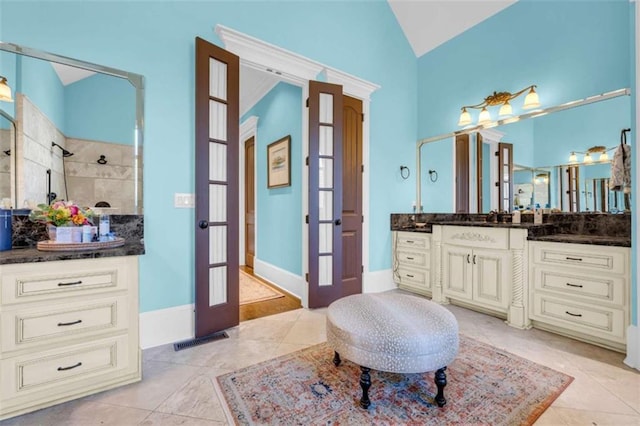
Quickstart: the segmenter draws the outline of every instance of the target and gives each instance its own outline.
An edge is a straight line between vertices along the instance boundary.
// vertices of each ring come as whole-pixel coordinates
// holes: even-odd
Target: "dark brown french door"
[[[469,147],[469,134],[463,134],[461,135],[457,135],[455,141],[455,161],[456,169],[455,178],[456,182],[455,209],[456,213],[469,213],[469,172],[470,168]]]
[[[309,191],[309,270],[308,274],[309,294],[309,308],[324,307],[343,295],[342,277],[342,222],[343,116],[343,101],[342,86],[314,81],[310,81],[309,90],[309,155],[308,159]]]
[[[200,338],[239,324],[239,292],[238,215],[239,83],[239,59],[236,55],[196,37],[196,80],[195,84],[196,140],[196,157],[195,254],[196,258],[195,277],[195,335]]]
[[[343,99],[343,159],[342,230],[343,258],[342,267],[343,271],[342,276],[343,296],[360,293],[362,292],[362,224],[363,220],[362,211],[362,123],[363,119],[362,106],[362,101],[345,95]]]
[[[499,204],[498,211],[511,212],[513,209],[513,203],[514,199],[513,192],[513,144],[500,142],[498,145],[498,160]]]

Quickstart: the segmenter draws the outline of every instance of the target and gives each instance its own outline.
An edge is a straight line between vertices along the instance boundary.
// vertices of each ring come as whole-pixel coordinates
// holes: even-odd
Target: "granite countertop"
[[[523,223],[501,222],[491,222],[469,221],[444,221],[440,222],[434,222],[429,225],[471,226],[481,227],[504,228],[515,228],[526,229],[537,228],[554,227],[555,225],[547,223],[536,224],[529,222]]]
[[[6,251],[0,251],[0,265],[5,264],[30,263],[80,259],[89,259],[107,257],[130,256],[143,255],[145,252],[144,244],[138,243],[126,243],[125,245],[117,248],[103,249],[80,251],[41,251],[34,248],[16,248]]]
[[[592,235],[566,234],[557,233],[559,234],[544,235],[542,236],[528,236],[528,240],[533,241],[556,242],[565,243],[584,244],[610,246],[631,247],[631,237],[616,237]]]

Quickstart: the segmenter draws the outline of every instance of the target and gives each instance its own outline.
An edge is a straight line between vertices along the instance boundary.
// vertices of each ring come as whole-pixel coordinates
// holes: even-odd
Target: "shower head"
[[[61,149],[63,158],[64,157],[70,157],[74,155],[75,154],[71,152],[65,149],[65,148],[54,142],[52,142],[52,147],[56,146],[57,147]]]

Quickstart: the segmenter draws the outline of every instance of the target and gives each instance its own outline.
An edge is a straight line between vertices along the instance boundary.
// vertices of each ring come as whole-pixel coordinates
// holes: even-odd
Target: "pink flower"
[[[79,210],[79,208],[75,205],[72,205],[68,206],[70,213],[72,217],[77,215]]]

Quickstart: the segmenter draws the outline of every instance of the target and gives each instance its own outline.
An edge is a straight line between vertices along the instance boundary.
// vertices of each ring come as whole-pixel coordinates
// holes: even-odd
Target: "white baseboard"
[[[363,293],[374,293],[386,291],[391,290],[397,288],[397,285],[394,283],[393,278],[392,270],[390,269],[383,270],[365,273],[363,277]]]
[[[627,330],[627,356],[624,361],[625,364],[633,368],[640,370],[640,327],[634,325],[630,325]]]
[[[139,317],[140,321],[140,345],[142,349],[146,349],[164,344],[173,343],[194,338],[195,334],[195,325],[194,304],[188,304],[174,307],[141,313]]]
[[[306,287],[307,289],[306,283],[303,277],[294,274],[290,272],[255,258],[254,261],[254,274],[272,283],[276,286],[297,297],[303,301],[303,306],[306,299]]]

